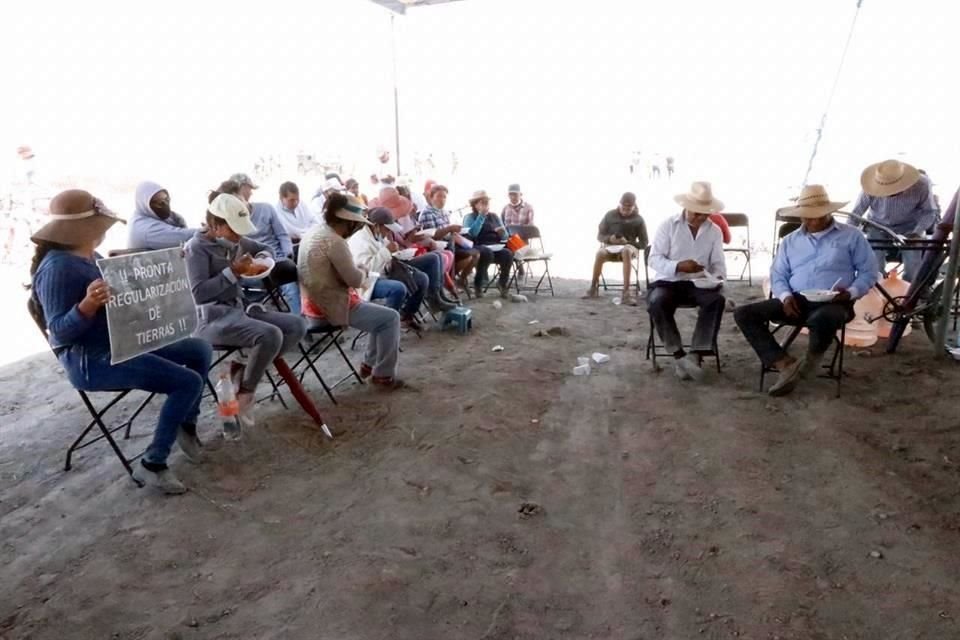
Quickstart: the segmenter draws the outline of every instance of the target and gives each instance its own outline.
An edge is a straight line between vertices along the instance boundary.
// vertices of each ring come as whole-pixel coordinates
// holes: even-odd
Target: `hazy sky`
[[[624,187],[637,188],[654,219],[671,211],[669,188],[649,191],[629,183],[625,170],[632,149],[675,155],[682,178],[710,178],[732,208],[772,211],[801,179],[856,4],[855,0],[710,0],[561,2],[544,0],[467,0],[447,6],[415,10],[397,20],[403,143],[408,168],[413,149],[460,155],[464,191],[483,187],[499,194],[510,181],[518,180],[558,227],[584,214],[591,229]],[[363,173],[378,144],[392,144],[392,93],[389,13],[365,0],[321,0],[314,2],[169,2],[144,12],[142,3],[87,2],[17,2],[5,8],[0,44],[6,82],[0,148],[8,163],[17,144],[33,144],[46,172],[107,178],[121,187],[149,178],[179,188],[173,203],[189,215],[202,212],[202,191],[236,170],[249,170],[260,153],[307,150],[359,158]],[[946,62],[958,60],[956,3],[933,0],[866,0],[812,179],[825,181],[838,197],[855,198],[862,167],[897,153],[927,169],[944,195],[958,183],[953,144],[960,129],[955,117],[956,83]],[[133,201],[113,205],[126,213]]]

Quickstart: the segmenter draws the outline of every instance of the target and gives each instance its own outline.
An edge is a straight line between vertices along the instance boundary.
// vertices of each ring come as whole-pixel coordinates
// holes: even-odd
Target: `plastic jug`
[[[880,286],[888,293],[891,298],[905,297],[910,287],[910,283],[900,278],[896,270],[892,270],[884,280],[880,282]],[[884,319],[877,321],[879,338],[888,338],[892,329],[892,324]],[[912,327],[908,324],[902,336],[905,337],[912,332]],[[886,300],[874,289],[871,293],[876,293],[885,304]]]
[[[880,321],[875,319],[880,318],[883,311],[884,300],[876,289],[872,288],[869,292],[855,303],[854,307],[855,317],[846,325],[845,344],[849,346],[860,347],[867,347],[876,343],[878,339],[878,325]]]

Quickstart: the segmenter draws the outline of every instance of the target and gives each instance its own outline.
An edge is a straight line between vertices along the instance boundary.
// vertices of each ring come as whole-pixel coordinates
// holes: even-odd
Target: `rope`
[[[820,125],[816,131],[817,134],[802,185],[806,186],[810,175],[826,123],[826,119],[836,92],[853,35],[862,4],[864,0],[857,0],[857,4],[851,25],[829,96],[826,106],[821,118]]]

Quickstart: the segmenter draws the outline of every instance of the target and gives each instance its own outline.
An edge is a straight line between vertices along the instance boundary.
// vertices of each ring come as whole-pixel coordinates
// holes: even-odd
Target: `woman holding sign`
[[[247,205],[236,196],[214,191],[211,196],[206,218],[206,229],[198,232],[186,245],[187,269],[195,301],[200,308],[201,322],[197,335],[218,346],[244,348],[248,356],[246,365],[234,373],[239,380],[238,399],[241,421],[246,426],[252,426],[255,390],[270,364],[279,356],[295,347],[305,334],[306,326],[302,317],[291,314],[267,311],[260,305],[246,305],[240,282],[243,277],[262,275],[263,264],[260,258],[272,256],[267,246],[244,237],[255,231]]]
[[[189,338],[116,365],[111,365],[111,351],[105,307],[110,299],[110,289],[102,279],[96,261],[100,257],[96,252],[108,229],[121,220],[87,191],[69,190],[56,195],[50,203],[50,221],[31,238],[38,245],[31,269],[33,293],[40,317],[35,319],[46,328],[50,344],[75,388],[85,391],[109,391],[136,389],[166,395],[153,439],[131,476],[140,484],[149,484],[171,494],[183,493],[186,489],[166,464],[172,447],[176,441],[191,462],[200,462],[202,457],[196,426],[204,383],[211,361],[211,348],[204,340]]]

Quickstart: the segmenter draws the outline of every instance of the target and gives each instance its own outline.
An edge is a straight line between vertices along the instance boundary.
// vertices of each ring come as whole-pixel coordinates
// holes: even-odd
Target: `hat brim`
[[[692,199],[686,194],[679,194],[674,197],[674,201],[682,206],[686,210],[702,214],[712,214],[721,212],[724,208],[724,203],[714,198],[709,203],[705,203]]]
[[[815,219],[824,217],[841,209],[846,206],[849,202],[829,202],[825,204],[814,206],[794,206],[782,208],[777,211],[778,216],[799,218],[806,219]]]
[[[904,174],[900,179],[893,183],[887,184],[880,184],[874,179],[877,169],[881,163],[876,163],[867,167],[861,174],[861,185],[864,192],[871,196],[878,197],[887,197],[895,195],[904,191],[910,188],[920,180],[921,176],[918,169],[909,164],[903,163],[904,170]]]
[[[395,233],[402,235],[403,233],[403,228],[399,223],[393,222],[395,223],[386,224],[385,227]]]
[[[234,220],[226,219],[227,224],[231,230],[241,236],[247,236],[256,233],[257,229],[248,216]]]
[[[57,220],[47,223],[31,236],[31,240],[36,243],[40,241],[51,242],[67,246],[76,247],[99,239],[117,222],[126,223],[121,218],[97,214],[88,218],[73,220]]]
[[[413,202],[403,196],[401,196],[398,204],[388,205],[384,205],[382,202],[380,205],[389,210],[394,217],[397,218],[405,217],[411,213],[413,209]]]
[[[369,225],[373,225],[364,215],[348,211],[344,209],[340,209],[335,215],[338,219],[355,222],[363,223]]]

